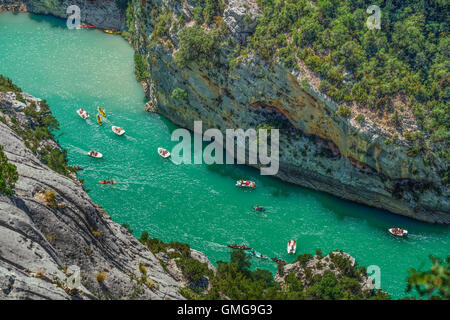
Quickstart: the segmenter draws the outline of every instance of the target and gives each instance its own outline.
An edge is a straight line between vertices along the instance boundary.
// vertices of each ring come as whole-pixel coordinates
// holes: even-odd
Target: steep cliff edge
[[[398,137],[382,122],[371,116],[368,110],[357,109],[366,115],[364,121],[359,121],[356,113],[348,118],[339,114],[337,105],[318,90],[320,79],[298,60],[299,68],[290,70],[280,64],[270,65],[246,48],[247,39],[254,31],[261,9],[254,1],[234,0],[219,3],[224,7],[199,11],[199,4],[192,1],[141,1],[133,0],[124,17],[128,31],[123,34],[135,48],[138,79],[142,82],[149,100],[146,109],[160,113],[180,126],[192,129],[194,120],[202,120],[205,128],[217,128],[223,131],[228,128],[256,128],[264,125],[280,129],[280,170],[277,176],[285,181],[329,193],[342,198],[379,208],[419,220],[436,223],[450,224],[450,189],[445,177],[449,169],[449,162],[438,157],[431,160],[428,155],[410,153],[414,145],[402,136]],[[3,1],[3,8],[12,10],[11,3],[25,3],[27,10],[39,13],[44,12],[62,16],[65,1],[49,6],[47,1]],[[88,1],[90,10],[103,6],[99,1]],[[416,128],[415,120],[411,119],[409,127]],[[116,2],[107,1],[113,10]],[[203,22],[206,18],[212,21],[209,25]],[[85,1],[72,1],[84,5]]]
[[[178,292],[187,284],[175,279],[149,249],[132,236],[125,228],[112,221],[104,210],[92,202],[80,183],[69,170],[64,176],[47,167],[43,162],[54,161],[47,157],[51,150],[58,152],[59,146],[39,130],[40,121],[50,115],[48,108],[42,100],[19,92],[0,92],[0,144],[10,163],[16,166],[19,177],[12,196],[0,193],[0,299],[184,299]],[[71,290],[70,282],[76,270],[72,266],[79,267],[81,286],[76,290]],[[208,260],[200,253],[192,250],[192,256],[204,262]],[[41,139],[34,140],[39,134]]]
[[[192,129],[194,120],[203,120],[205,127],[218,128],[224,132],[226,128],[256,128],[263,125],[280,129],[280,171],[277,176],[289,182],[330,193],[339,197],[368,205],[427,222],[450,223],[449,183],[442,179],[441,174],[448,171],[449,163],[442,159],[427,163],[424,155],[411,155],[408,151],[412,144],[403,137],[390,144],[393,135],[388,128],[368,117],[362,122],[339,115],[337,105],[315,88],[314,81],[318,81],[306,67],[300,70],[289,70],[280,64],[270,65],[249,51],[243,50],[247,36],[253,32],[257,16],[261,11],[253,1],[229,0],[224,6],[221,16],[214,17],[214,23],[198,28],[196,7],[188,1],[177,2],[169,1],[133,1],[127,12],[127,22],[130,33],[129,39],[146,63],[146,71],[150,76],[145,81],[146,92],[149,98],[148,109],[161,113],[179,125]],[[146,75],[141,69],[137,73]],[[183,96],[173,93],[184,92]]]

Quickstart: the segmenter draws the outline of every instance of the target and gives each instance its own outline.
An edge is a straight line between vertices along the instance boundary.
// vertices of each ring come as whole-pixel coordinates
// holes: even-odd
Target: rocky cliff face
[[[215,17],[221,37],[205,57],[212,62],[206,65],[193,60],[183,67],[176,63],[174,57],[179,48],[179,32],[182,28],[195,26],[195,4],[191,1],[176,1],[166,0],[144,1],[134,0],[127,16],[128,38],[138,54],[142,55],[147,64],[146,70],[150,76],[143,83],[149,102],[146,109],[159,112],[180,126],[192,129],[194,120],[203,120],[204,127],[221,129],[224,133],[226,128],[256,128],[261,124],[280,129],[280,170],[277,176],[286,181],[310,188],[330,193],[336,196],[428,222],[450,223],[450,189],[442,181],[440,173],[448,169],[448,163],[439,159],[430,163],[421,156],[408,156],[409,143],[401,138],[395,145],[387,143],[393,134],[380,123],[367,119],[361,124],[353,118],[347,119],[336,114],[337,106],[317,90],[317,81],[303,65],[298,71],[288,70],[280,65],[268,65],[256,56],[241,49],[241,54],[234,53],[245,46],[247,37],[253,33],[260,10],[253,0],[227,0],[221,17]],[[63,5],[42,8],[44,1],[8,1],[2,0],[0,6],[10,3],[26,3],[29,11],[50,13],[60,16]],[[187,96],[181,100],[172,95],[175,89],[183,89]],[[105,6],[97,1],[88,1],[85,5],[95,11],[95,6]],[[203,25],[204,32],[211,33],[215,31]]]
[[[194,60],[183,66],[175,61],[176,52],[180,49],[179,30],[195,25],[194,6],[188,1],[177,2],[160,0],[151,2],[133,1],[133,20],[128,22],[133,35],[129,38],[138,52],[146,57],[150,76],[144,87],[149,98],[148,109],[157,111],[181,126],[192,129],[194,120],[203,120],[203,124],[209,128],[218,128],[224,132],[226,128],[256,128],[261,124],[280,129],[280,171],[277,176],[286,181],[310,188],[330,193],[336,196],[428,222],[450,223],[449,189],[442,182],[439,173],[446,170],[448,163],[438,160],[428,165],[422,156],[407,156],[409,143],[404,139],[392,146],[386,142],[393,135],[379,123],[366,119],[362,125],[354,119],[346,119],[336,113],[338,106],[313,88],[309,70],[291,71],[279,65],[269,65],[250,53],[237,55],[232,52],[246,43],[246,37],[254,31],[255,21],[260,10],[253,1],[231,0],[226,3],[222,17],[215,18],[218,26],[216,30],[210,30],[204,25],[205,32],[211,34],[218,30],[222,35],[206,58],[213,62],[207,65]],[[167,36],[161,36],[158,12],[163,13],[165,9],[170,12]],[[172,94],[178,88],[184,90],[188,96],[181,101]]]
[[[32,106],[36,112],[40,112],[41,100],[25,94],[0,92],[0,143],[10,162],[16,166],[19,176],[13,196],[0,195],[0,299],[183,299],[178,292],[186,284],[174,279],[155,256],[123,227],[112,221],[104,210],[92,202],[79,181],[73,175],[68,177],[58,174],[42,163],[41,159],[25,145],[24,140],[10,128],[27,130],[35,126],[30,116],[24,113],[24,108]],[[71,290],[70,281],[75,270],[71,265],[79,268],[81,285],[78,290]],[[58,147],[52,139],[40,142],[39,148],[43,148],[47,145]],[[192,256],[203,262],[207,261],[206,256],[194,250]],[[143,279],[142,267],[147,271]]]
[[[68,7],[72,5],[77,5],[80,9],[81,21],[104,29],[122,29],[124,25],[124,18],[122,13],[117,6],[117,2],[113,0],[21,0],[17,1],[13,0],[0,0],[0,11],[29,12],[39,14],[51,15],[65,19],[69,16],[66,12]]]

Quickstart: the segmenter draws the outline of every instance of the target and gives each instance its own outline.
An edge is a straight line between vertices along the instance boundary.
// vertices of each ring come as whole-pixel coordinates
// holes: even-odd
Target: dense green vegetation
[[[425,134],[424,139],[415,141],[411,156],[433,150],[437,152],[439,156],[449,160],[450,122],[449,114],[450,82],[449,64],[450,41],[447,16],[444,12],[449,12],[450,5],[449,1],[433,0],[386,1],[382,0],[258,0],[258,4],[264,11],[258,22],[256,32],[250,39],[250,47],[266,60],[272,62],[278,59],[289,68],[297,68],[296,59],[300,58],[322,78],[320,89],[340,104],[354,101],[381,114],[385,112],[394,113],[393,101],[394,97],[404,97],[406,104],[414,113]],[[381,9],[381,29],[369,30],[365,24],[369,15],[365,12],[370,5],[378,5]],[[392,122],[399,121],[397,113]]]
[[[308,273],[306,283],[304,283],[292,273],[286,276],[285,284],[281,285],[273,280],[273,276],[269,271],[261,269],[250,271],[251,264],[249,256],[241,251],[232,251],[230,258],[230,262],[218,262],[217,274],[211,281],[212,289],[204,295],[198,295],[197,298],[208,299],[222,299],[226,296],[234,300],[249,299],[326,299],[338,300],[339,299],[387,299],[388,297],[380,291],[374,296],[366,292],[361,291],[361,286],[359,282],[359,277],[365,272],[363,268],[352,267],[349,261],[345,259],[339,259],[336,254],[336,264],[341,262],[344,272],[342,276],[336,276],[332,271],[327,271],[321,276],[314,276]]]
[[[15,116],[10,116],[8,122],[3,116],[0,120],[6,124],[24,140],[26,146],[42,160],[46,165],[60,174],[67,175],[72,171],[67,164],[67,155],[65,150],[61,150],[45,142],[50,140],[54,140],[54,136],[52,132],[59,129],[59,124],[56,118],[50,113],[50,108],[46,102],[46,100],[42,100],[37,106],[35,102],[31,102],[28,106],[24,108],[23,112],[27,117],[26,123],[20,123]],[[13,84],[11,80],[0,75],[0,91],[11,91],[16,93],[16,96],[19,101],[25,102],[21,94],[21,89]]]
[[[190,282],[190,286],[180,292],[189,299],[222,299],[228,297],[234,300],[249,299],[383,299],[390,298],[380,291],[374,295],[361,291],[361,286],[359,282],[360,277],[366,274],[364,268],[352,266],[349,260],[338,255],[332,256],[333,264],[343,273],[336,277],[332,271],[326,271],[323,276],[315,276],[307,274],[307,283],[303,283],[293,274],[287,275],[285,285],[281,286],[274,280],[273,275],[270,271],[262,269],[251,270],[251,257],[240,250],[232,250],[229,262],[219,261],[216,275],[209,270],[206,263],[202,263],[191,257],[190,248],[188,244],[176,242],[165,243],[155,238],[151,238],[145,231],[138,240],[145,245],[155,254],[162,252],[166,253],[171,259],[176,259],[176,263]],[[193,285],[204,276],[210,278],[211,290]],[[305,263],[312,258],[312,255],[301,255],[298,260]],[[167,268],[162,261],[162,267]],[[316,254],[321,254],[320,250]]]
[[[204,31],[199,25],[193,25],[195,26],[182,28],[178,35],[179,45],[179,49],[175,54],[175,60],[178,65],[185,67],[189,62],[196,61],[201,66],[209,66],[214,65],[217,61],[218,54],[215,53],[220,36],[217,28],[209,32]]]
[[[191,257],[190,248],[188,244],[177,242],[165,243],[155,238],[150,238],[148,233],[144,232],[138,241],[145,245],[155,254],[162,252],[166,253],[171,259],[175,259],[177,264],[190,282],[189,286],[179,291],[188,299],[198,300],[223,299],[229,298],[233,300],[277,299],[330,300],[391,299],[388,295],[377,289],[374,293],[361,291],[360,278],[367,275],[366,268],[355,265],[346,257],[340,254],[330,254],[324,257],[321,250],[316,250],[315,256],[306,253],[298,256],[293,263],[299,262],[306,272],[303,282],[293,273],[287,274],[283,286],[274,281],[273,273],[267,270],[259,269],[251,270],[251,257],[241,250],[232,250],[229,262],[218,261],[216,274],[209,270],[206,263],[202,263]],[[431,299],[450,299],[450,255],[444,260],[430,256],[433,264],[430,270],[425,271],[409,270],[410,275],[407,281],[407,293],[415,289],[419,296]],[[320,268],[324,258],[329,264],[329,268],[321,275],[314,275],[306,264],[313,259],[320,259],[313,263],[316,268]],[[193,285],[200,279],[206,277],[210,280],[210,289]],[[278,272],[283,276],[283,266],[281,263],[278,267]],[[330,270],[339,270],[338,277]],[[166,269],[165,264],[161,261],[162,266]]]
[[[0,193],[3,193],[7,195],[12,195],[12,191],[18,178],[18,175],[16,166],[8,162],[8,159],[3,151],[3,146],[0,145]]]
[[[135,52],[134,58],[136,79],[139,81],[146,81],[149,77],[149,73],[147,70],[147,66],[146,57],[143,55],[136,53]]]
[[[413,288],[419,293],[420,297],[426,297],[430,299],[443,299],[450,300],[450,256],[448,256],[444,262],[442,259],[430,256],[430,258],[433,264],[430,270],[424,271],[418,271],[412,268],[409,271],[407,292],[411,292]]]
[[[21,89],[17,86],[8,78],[4,77],[1,74],[0,76],[0,92],[13,92],[17,93],[21,92]]]
[[[220,0],[194,0],[195,6],[193,12],[194,16],[194,20],[200,25],[204,23],[208,24],[208,25],[212,23],[215,16],[220,16],[224,9],[224,3]]]
[[[205,276],[212,277],[213,275],[211,270],[209,270],[206,263],[202,263],[197,260],[192,258],[190,248],[188,244],[177,242],[170,242],[167,244],[155,238],[149,238],[148,232],[143,232],[139,240],[142,243],[148,247],[152,253],[156,254],[160,252],[166,252],[171,259],[177,259],[176,262],[177,266],[181,269],[183,273],[191,283],[195,283],[203,277]],[[164,264],[162,268],[165,268]]]

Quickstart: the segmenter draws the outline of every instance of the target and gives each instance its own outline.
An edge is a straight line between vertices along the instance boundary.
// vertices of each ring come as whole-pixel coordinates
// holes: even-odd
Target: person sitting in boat
[[[245,185],[249,186],[247,185],[249,185],[249,181],[245,181]]]

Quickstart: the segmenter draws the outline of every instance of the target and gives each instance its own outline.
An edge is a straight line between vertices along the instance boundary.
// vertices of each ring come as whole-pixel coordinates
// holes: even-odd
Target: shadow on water
[[[52,16],[48,15],[44,15],[28,14],[28,15],[30,19],[39,23],[43,23],[51,27],[52,28],[66,29],[67,28],[66,24],[66,20]]]
[[[440,225],[431,224],[419,221],[403,216],[392,213],[388,211],[367,206],[342,199],[320,192],[312,190],[308,190],[321,204],[326,209],[334,214],[340,221],[349,218],[363,220],[371,227],[384,230],[391,227],[400,227],[408,229],[412,233],[423,232],[439,234],[446,234],[448,231],[448,227]]]

